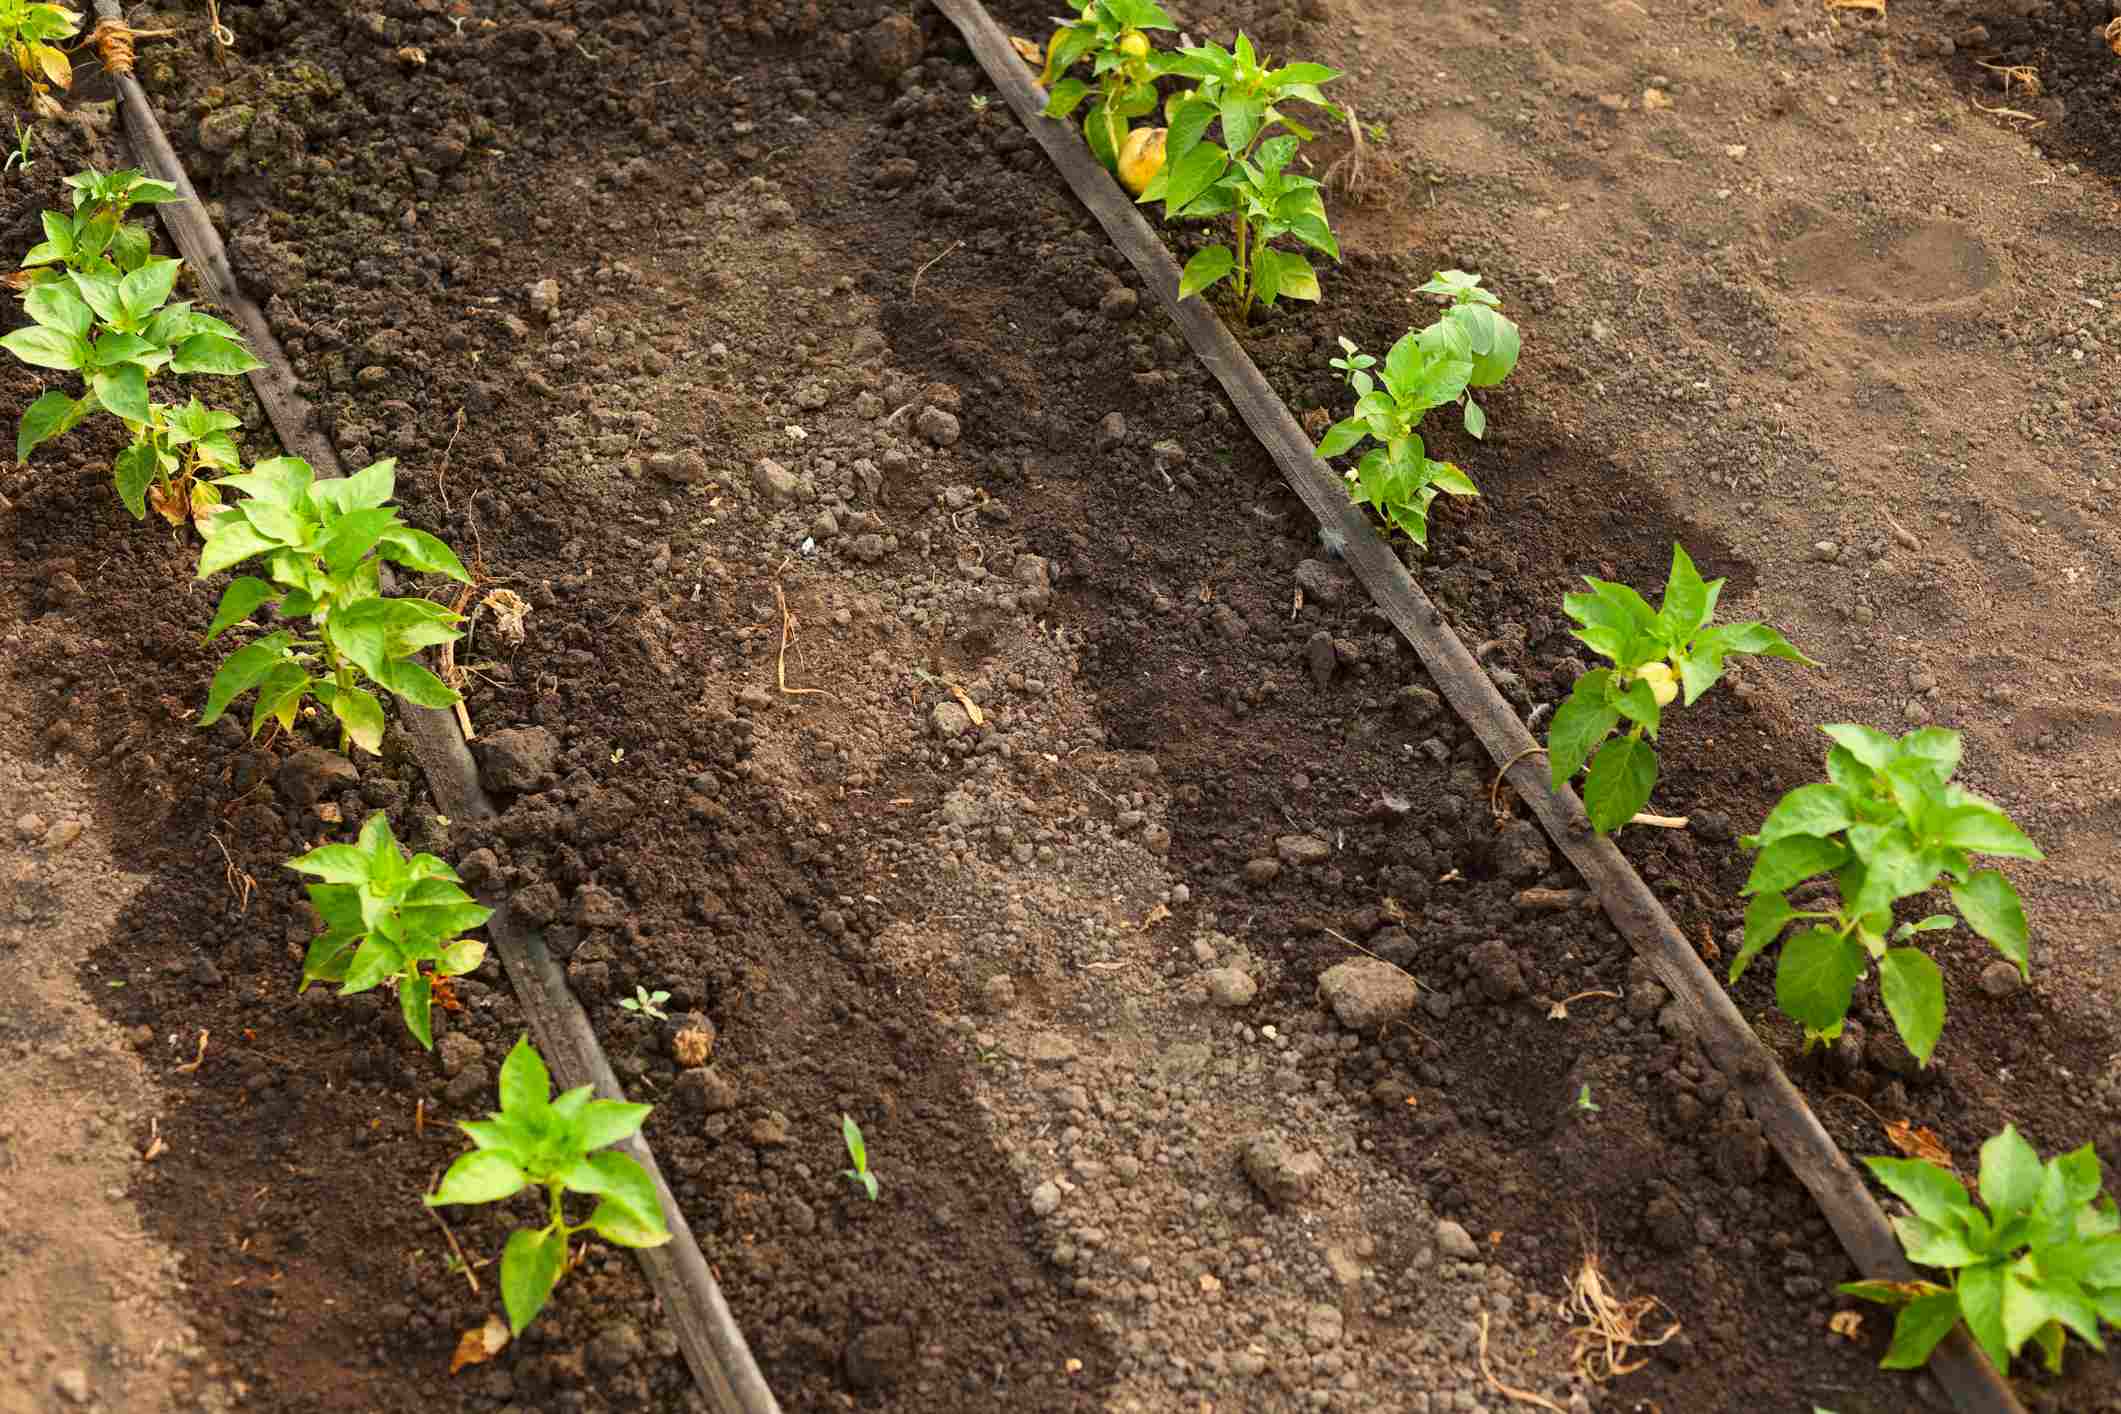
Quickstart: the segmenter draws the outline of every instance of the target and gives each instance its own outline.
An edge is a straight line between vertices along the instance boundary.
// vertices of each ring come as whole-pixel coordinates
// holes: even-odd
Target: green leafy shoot
[[[1579,1111],[1585,1113],[1597,1113],[1603,1108],[1592,1100],[1591,1086],[1584,1082],[1574,1103],[1575,1108]]]
[[[649,1248],[671,1241],[653,1178],[639,1163],[622,1153],[600,1152],[638,1133],[652,1106],[592,1098],[593,1087],[584,1085],[553,1098],[548,1070],[525,1035],[500,1067],[500,1110],[485,1120],[459,1122],[476,1147],[453,1163],[434,1192],[423,1197],[427,1207],[495,1203],[532,1187],[546,1190],[548,1220],[542,1228],[512,1231],[503,1250],[500,1273],[501,1296],[514,1334],[518,1335],[540,1313],[570,1262],[570,1239],[584,1231],[624,1247]],[[567,1193],[596,1198],[596,1206],[584,1222],[569,1223],[563,1202]]]
[[[845,1146],[853,1165],[850,1169],[842,1170],[841,1175],[865,1191],[870,1201],[877,1201],[879,1192],[879,1183],[869,1166],[864,1136],[859,1126],[851,1116],[842,1114],[842,1133]]]
[[[305,888],[326,929],[307,949],[300,991],[318,981],[339,983],[341,995],[355,994],[394,980],[405,1025],[424,1048],[432,1050],[431,1003],[434,978],[459,976],[476,968],[484,957],[485,945],[460,935],[484,924],[493,913],[466,894],[456,873],[442,859],[423,853],[406,856],[393,835],[386,816],[378,811],[367,818],[355,845],[327,844],[287,862],[287,868],[318,880]]]
[[[1370,390],[1374,385],[1367,372],[1378,363],[1374,356],[1361,353],[1355,342],[1341,335],[1337,340],[1344,356],[1329,360],[1329,366],[1338,371],[1359,398]]]
[[[664,989],[650,992],[644,987],[637,985],[634,996],[620,999],[618,1004],[621,1008],[656,1020],[665,1021],[669,1019],[667,1013],[661,1009],[662,1003],[669,1001],[670,993]]]
[[[1231,50],[1210,44],[1183,49],[1164,63],[1164,73],[1193,81],[1192,89],[1173,94],[1166,104],[1167,129],[1164,164],[1139,195],[1140,204],[1162,202],[1165,220],[1228,220],[1233,239],[1206,247],[1186,261],[1179,288],[1180,298],[1199,294],[1228,279],[1241,319],[1248,322],[1254,301],[1271,306],[1282,297],[1316,302],[1321,297],[1317,274],[1304,255],[1272,244],[1285,236],[1338,262],[1341,253],[1328,223],[1319,182],[1296,172],[1291,163],[1301,144],[1316,136],[1313,130],[1284,111],[1284,105],[1301,102],[1315,107],[1337,123],[1346,115],[1324,97],[1318,86],[1339,76],[1338,71],[1312,62],[1271,67],[1242,32]]]
[[[1937,1344],[1961,1321],[2000,1371],[2031,1342],[2049,1373],[2059,1373],[2068,1334],[2103,1352],[2102,1326],[2121,1327],[2121,1214],[2103,1188],[2102,1168],[2091,1143],[2047,1162],[2008,1124],[1981,1146],[1978,1205],[1953,1173],[1926,1160],[1880,1157],[1864,1159],[1874,1176],[1912,1210],[1892,1223],[1910,1262],[1950,1272],[1950,1285],[1862,1280],[1839,1286],[1843,1294],[1898,1308],[1892,1340],[1882,1365],[1896,1370],[1923,1367]]]
[[[74,211],[42,213],[45,238],[23,260],[31,279],[21,302],[32,323],[0,338],[0,345],[26,364],[78,376],[79,389],[48,388],[23,410],[16,429],[16,462],[25,463],[33,450],[100,411],[116,416],[132,436],[112,466],[116,490],[132,516],[143,520],[150,505],[172,525],[209,512],[219,498],[196,477],[204,469],[226,470],[236,464],[233,414],[207,411],[195,397],[180,405],[153,401],[150,384],[162,373],[238,375],[261,366],[235,327],[172,298],[182,262],[153,256],[145,228],[121,220],[129,206],[177,199],[175,188],[132,171],[108,174],[89,171],[66,179],[74,189]]]
[[[21,263],[35,281],[49,281],[69,271],[115,279],[138,270],[151,257],[151,238],[146,226],[124,219],[133,206],[165,204],[183,199],[175,185],[150,178],[136,168],[104,173],[90,168],[62,179],[71,190],[70,211],[47,211],[43,216],[44,241],[31,248]]]
[[[246,497],[200,522],[203,543],[196,577],[205,579],[261,556],[266,577],[239,576],[226,587],[205,640],[210,641],[270,603],[283,615],[308,619],[315,637],[301,638],[284,629],[264,636],[233,652],[214,675],[200,725],[217,721],[236,697],[256,689],[251,734],[273,720],[290,729],[305,699],[313,698],[337,716],[343,741],[379,754],[386,724],[381,704],[362,679],[421,707],[444,708],[458,700],[455,692],[414,659],[421,649],[457,640],[459,615],[425,598],[384,598],[379,589],[382,562],[470,583],[454,552],[432,534],[403,525],[389,502],[394,490],[395,462],[385,459],[345,479],[318,481],[305,461],[279,456],[215,483]]]
[[[1451,302],[1436,321],[1397,340],[1376,374],[1377,359],[1360,353],[1349,339],[1340,340],[1347,357],[1329,361],[1343,375],[1357,399],[1353,415],[1329,428],[1316,451],[1322,460],[1339,456],[1369,441],[1376,443],[1345,474],[1353,496],[1418,545],[1426,546],[1429,508],[1439,494],[1477,497],[1477,487],[1456,464],[1429,458],[1418,428],[1428,410],[1462,401],[1465,429],[1477,438],[1485,436],[1486,417],[1469,390],[1497,384],[1515,368],[1521,345],[1517,325],[1498,312],[1499,298],[1480,286],[1480,276],[1454,270],[1438,272],[1421,291],[1448,296]]]
[[[1758,622],[1713,623],[1723,579],[1704,582],[1686,552],[1676,544],[1662,604],[1654,612],[1640,594],[1626,585],[1585,577],[1591,592],[1566,595],[1563,608],[1578,625],[1571,633],[1612,665],[1583,674],[1554,715],[1548,741],[1552,788],[1559,791],[1589,763],[1583,798],[1593,829],[1606,835],[1629,823],[1648,802],[1659,772],[1653,747],[1665,709],[1676,699],[1688,707],[1716,683],[1732,654],[1764,655],[1817,666],[1774,629]],[[1624,721],[1628,729],[1617,737],[1611,734]]]
[[[1856,984],[1875,962],[1885,1007],[1909,1050],[1926,1066],[1941,1031],[1946,1005],[1941,971],[1915,941],[1930,932],[1953,928],[1953,914],[1935,914],[1894,926],[1894,907],[1945,880],[1960,920],[2028,975],[2029,932],[2019,895],[1999,870],[1973,868],[1974,855],[2040,860],[2045,856],[2000,808],[1950,781],[1961,760],[1961,735],[1945,728],[1920,728],[1896,740],[1865,726],[1840,724],[1820,728],[1835,743],[1826,757],[1827,782],[1801,786],[1787,793],[1743,846],[1757,852],[1747,884],[1744,945],[1730,966],[1733,982],[1794,924],[1800,929],[1782,942],[1776,982],[1777,1006],[1805,1028],[1807,1046],[1840,1035]],[[1834,902],[1801,908],[1791,905],[1789,891],[1820,874],[1832,877],[1837,897]]]
[[[1061,25],[1050,38],[1040,84],[1049,90],[1044,116],[1064,119],[1083,107],[1082,128],[1091,151],[1108,170],[1114,170],[1131,119],[1153,112],[1157,103],[1155,80],[1168,69],[1170,57],[1153,49],[1145,32],[1175,30],[1175,24],[1155,0],[1068,0],[1077,17]],[[1071,70],[1087,61],[1093,82],[1069,76]]]

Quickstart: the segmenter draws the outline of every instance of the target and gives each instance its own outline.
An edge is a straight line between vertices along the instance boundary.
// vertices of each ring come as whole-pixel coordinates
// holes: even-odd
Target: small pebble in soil
[[[1980,984],[1984,992],[1992,997],[2000,998],[2012,995],[2024,987],[2024,979],[2016,964],[2000,959],[1989,964],[1983,971],[1980,978]]]
[[[1437,1249],[1445,1256],[1460,1261],[1473,1261],[1479,1258],[1479,1248],[1464,1226],[1453,1220],[1446,1219],[1438,1222],[1436,1230]]]
[[[1257,993],[1257,984],[1251,976],[1238,967],[1215,968],[1204,974],[1209,996],[1215,1005],[1225,1008],[1235,1008],[1244,1006],[1251,1002]]]

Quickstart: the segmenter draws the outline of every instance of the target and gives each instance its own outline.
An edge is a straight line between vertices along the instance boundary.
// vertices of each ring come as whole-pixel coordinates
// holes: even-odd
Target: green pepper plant
[[[1339,341],[1346,357],[1329,360],[1357,397],[1353,415],[1329,428],[1316,451],[1321,460],[1339,456],[1369,439],[1377,443],[1346,474],[1352,494],[1418,545],[1425,546],[1429,508],[1439,493],[1477,497],[1477,487],[1455,463],[1430,459],[1417,429],[1428,410],[1462,400],[1464,428],[1477,439],[1484,436],[1487,419],[1469,389],[1496,385],[1514,369],[1522,343],[1516,324],[1498,312],[1500,299],[1480,286],[1480,276],[1454,270],[1438,272],[1420,291],[1448,296],[1452,302],[1438,319],[1420,331],[1409,331],[1394,344],[1377,375],[1378,361],[1344,338]]]
[[[1926,1160],[1869,1156],[1864,1161],[1879,1181],[1913,1211],[1892,1221],[1909,1261],[1950,1272],[1950,1284],[1865,1280],[1841,1284],[1842,1293],[1899,1309],[1883,1367],[1916,1370],[1926,1363],[1935,1347],[1961,1320],[1999,1371],[2030,1342],[2040,1351],[2047,1371],[2059,1374],[2068,1333],[2103,1351],[2100,1325],[2121,1328],[2121,1213],[2103,1189],[2101,1166],[2091,1143],[2043,1164],[2033,1146],[2008,1125],[1981,1146],[1978,1207],[1956,1175]]]
[[[1862,725],[1838,724],[1819,728],[1835,743],[1825,759],[1828,781],[1799,787],[1787,793],[1743,846],[1758,852],[1743,893],[1752,897],[1745,914],[1744,945],[1730,966],[1732,982],[1794,923],[1802,928],[1782,942],[1776,981],[1777,1006],[1805,1028],[1806,1047],[1841,1034],[1857,982],[1876,964],[1883,1002],[1908,1050],[1925,1066],[1940,1035],[1945,1013],[1945,991],[1937,964],[1912,942],[1923,934],[1955,926],[1952,914],[1935,914],[1894,926],[1893,907],[1947,879],[1952,902],[1971,929],[2028,976],[2029,929],[2018,893],[2001,871],[1973,868],[1974,854],[2040,860],[2043,852],[1997,806],[1951,782],[1963,754],[1960,733],[1930,726],[1896,739]],[[1837,899],[1819,906],[1797,907],[1788,898],[1793,887],[1820,874],[1832,877]]]
[[[1586,576],[1591,592],[1565,595],[1564,610],[1578,625],[1571,634],[1613,664],[1584,674],[1554,714],[1547,743],[1552,789],[1560,790],[1589,762],[1582,798],[1594,829],[1605,835],[1628,823],[1646,806],[1659,774],[1654,746],[1665,708],[1677,698],[1689,707],[1720,679],[1731,654],[1765,655],[1817,666],[1773,628],[1758,622],[1712,623],[1723,580],[1703,581],[1690,557],[1676,544],[1661,606],[1653,611],[1641,595],[1627,585]],[[1612,735],[1623,720],[1629,723],[1626,733]]]
[[[261,366],[232,325],[170,298],[183,262],[152,256],[145,228],[123,220],[129,206],[177,199],[175,188],[129,172],[86,172],[67,179],[74,189],[74,212],[43,212],[46,239],[25,256],[23,307],[33,324],[0,337],[0,344],[29,365],[79,374],[83,385],[78,393],[49,388],[24,409],[15,435],[18,465],[40,444],[63,434],[100,410],[120,418],[133,438],[113,463],[113,479],[120,498],[135,519],[144,519],[150,505],[172,525],[211,511],[219,497],[199,473],[238,465],[230,431],[240,424],[232,414],[208,410],[194,397],[182,405],[154,402],[149,383],[158,373],[236,375]]]
[[[1110,170],[1115,170],[1130,120],[1148,114],[1157,107],[1156,79],[1165,71],[1171,59],[1153,49],[1145,31],[1171,31],[1177,27],[1155,0],[1068,0],[1077,15],[1052,34],[1040,83],[1050,89],[1044,116],[1065,119],[1088,100],[1082,122],[1085,139],[1094,155]],[[1088,59],[1095,84],[1068,75],[1069,70]]]
[[[355,844],[326,844],[287,862],[286,868],[319,880],[305,888],[326,929],[307,949],[300,991],[319,981],[339,983],[341,996],[364,992],[394,978],[404,1024],[421,1046],[432,1051],[431,1003],[434,979],[462,975],[477,967],[485,955],[485,944],[459,935],[484,924],[494,911],[473,901],[448,863],[424,852],[407,856],[393,835],[384,812],[369,815]]]
[[[1208,246],[1187,260],[1180,283],[1180,298],[1198,294],[1227,279],[1246,322],[1255,301],[1271,307],[1280,297],[1315,301],[1321,297],[1316,272],[1304,255],[1273,246],[1286,236],[1337,261],[1340,253],[1326,216],[1320,183],[1289,168],[1300,144],[1316,134],[1282,110],[1295,101],[1313,105],[1337,122],[1345,115],[1318,88],[1339,72],[1314,62],[1268,67],[1242,32],[1231,51],[1213,43],[1184,49],[1165,60],[1165,73],[1195,81],[1192,90],[1173,94],[1166,104],[1168,125],[1163,165],[1138,196],[1139,203],[1163,202],[1165,220],[1228,219],[1233,241]],[[1207,136],[1216,127],[1220,142]]]
[[[435,1192],[424,1197],[427,1207],[497,1203],[533,1186],[545,1190],[548,1219],[543,1227],[512,1231],[504,1248],[500,1270],[501,1294],[513,1333],[518,1335],[542,1310],[569,1264],[572,1237],[585,1231],[622,1247],[659,1247],[671,1239],[652,1176],[625,1153],[601,1152],[637,1133],[652,1106],[593,1098],[593,1087],[584,1085],[552,1097],[549,1071],[525,1035],[511,1051],[498,1075],[501,1109],[485,1120],[459,1122],[476,1147],[452,1163]],[[598,1200],[586,1221],[569,1223],[563,1202],[568,1192]]]
[[[270,603],[284,616],[310,619],[313,637],[278,629],[234,651],[214,674],[200,725],[215,722],[239,694],[257,689],[251,727],[253,736],[271,719],[290,729],[306,697],[329,707],[341,726],[341,740],[379,754],[386,723],[381,705],[359,677],[422,707],[448,707],[459,696],[413,658],[420,649],[457,640],[459,616],[444,606],[422,598],[382,596],[379,576],[384,561],[470,583],[458,557],[436,536],[402,524],[389,502],[394,490],[395,462],[384,459],[347,478],[317,481],[307,462],[282,456],[258,462],[247,472],[221,478],[217,486],[243,492],[246,498],[203,520],[198,578],[205,579],[262,555],[268,578],[244,575],[228,583],[205,638],[209,642]]]

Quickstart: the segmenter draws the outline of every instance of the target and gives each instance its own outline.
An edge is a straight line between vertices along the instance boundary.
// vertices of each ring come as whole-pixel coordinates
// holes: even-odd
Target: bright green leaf
[[[1794,934],[1782,944],[1776,978],[1776,1000],[1782,1011],[1812,1030],[1820,1033],[1837,1025],[1846,1017],[1854,987],[1866,969],[1868,954],[1858,942],[1828,930],[1815,928]]]
[[[1595,830],[1608,835],[1629,822],[1648,802],[1657,778],[1658,765],[1654,749],[1645,741],[1629,734],[1611,738],[1599,750],[1591,762],[1582,797]]]
[[[518,1336],[545,1306],[564,1268],[569,1244],[564,1232],[550,1229],[536,1232],[521,1229],[511,1233],[504,1249],[500,1277],[503,1299],[513,1333]]]
[[[1936,963],[1917,948],[1890,948],[1879,962],[1881,992],[1886,1006],[1904,1042],[1920,1064],[1926,1065],[1941,1032],[1945,1011],[1945,997],[1942,974]]]
[[[1919,1369],[1926,1363],[1935,1347],[1956,1325],[1960,1317],[1959,1297],[1955,1292],[1943,1291],[1921,1296],[1903,1306],[1897,1315],[1891,1344],[1880,1366],[1891,1369]]]
[[[428,1207],[481,1204],[508,1198],[528,1186],[527,1177],[511,1158],[490,1149],[479,1149],[461,1156],[453,1162],[434,1193],[425,1196],[424,1201]]]
[[[1975,873],[1964,883],[1951,885],[1950,895],[1960,914],[1974,931],[1993,945],[2002,955],[2018,965],[2022,977],[2029,975],[2029,929],[2019,897],[2009,881],[1997,870],[1983,870]]]
[[[1235,266],[1235,258],[1229,247],[1218,244],[1202,250],[1189,259],[1183,271],[1179,287],[1179,297],[1183,299],[1198,294],[1229,275]]]

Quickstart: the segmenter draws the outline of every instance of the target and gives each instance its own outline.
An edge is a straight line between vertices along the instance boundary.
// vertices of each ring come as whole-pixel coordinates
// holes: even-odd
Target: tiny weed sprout
[[[1581,1088],[1575,1102],[1575,1109],[1585,1113],[1597,1113],[1603,1108],[1592,1100],[1591,1087],[1587,1082]]]
[[[1317,87],[1339,76],[1337,71],[1311,62],[1269,69],[1241,32],[1232,51],[1213,44],[1184,49],[1162,62],[1165,73],[1194,81],[1193,89],[1171,95],[1163,163],[1136,198],[1141,203],[1163,202],[1165,219],[1228,219],[1233,243],[1210,245],[1187,260],[1178,290],[1181,300],[1229,279],[1241,319],[1247,321],[1254,301],[1272,307],[1280,297],[1315,301],[1321,297],[1316,273],[1304,255],[1275,248],[1273,242],[1287,236],[1337,261],[1340,251],[1327,221],[1319,182],[1289,169],[1300,144],[1315,136],[1310,128],[1286,115],[1278,105],[1295,102],[1311,103],[1337,122],[1345,117]],[[1207,139],[1211,126],[1219,128],[1220,143]]]
[[[543,1308],[567,1266],[572,1236],[585,1230],[622,1247],[656,1247],[671,1241],[653,1180],[644,1168],[624,1153],[598,1152],[637,1133],[652,1106],[593,1098],[588,1084],[552,1098],[549,1072],[526,1036],[520,1039],[502,1065],[499,1078],[500,1111],[483,1120],[458,1123],[477,1147],[453,1162],[435,1192],[424,1197],[427,1207],[494,1203],[534,1186],[547,1192],[549,1220],[541,1229],[519,1229],[509,1236],[501,1260],[500,1285],[512,1332],[518,1336]],[[598,1200],[586,1222],[568,1223],[563,1198],[569,1192]]]
[[[2103,1188],[2100,1163],[2091,1143],[2043,1164],[2033,1146],[2008,1125],[1982,1145],[1978,1185],[1983,1212],[1954,1174],[1926,1160],[1872,1157],[1864,1161],[1881,1183],[1913,1211],[1892,1221],[1909,1261],[1951,1272],[1951,1285],[1861,1280],[1839,1286],[1843,1294],[1898,1308],[1891,1344],[1882,1366],[1913,1370],[1925,1364],[1934,1348],[1961,1320],[1999,1371],[2030,1342],[2040,1351],[2047,1371],[2060,1372],[2067,1333],[2102,1351],[2101,1324],[2121,1328],[2121,1214]]]
[[[664,990],[650,992],[644,987],[637,985],[634,996],[620,999],[619,1004],[623,1009],[658,1020],[668,1021],[668,1014],[660,1008],[669,999],[670,993]]]
[[[1171,19],[1154,0],[1068,0],[1078,16],[1055,31],[1049,42],[1040,83],[1050,91],[1045,116],[1065,119],[1086,103],[1082,125],[1090,150],[1108,170],[1119,171],[1121,148],[1127,138],[1130,121],[1157,108],[1156,80],[1171,60],[1153,50],[1144,31],[1176,29]],[[1095,84],[1068,75],[1070,69],[1088,59]]]
[[[871,1202],[878,1200],[879,1184],[869,1167],[865,1141],[861,1129],[851,1116],[842,1114],[842,1133],[845,1146],[853,1164],[852,1168],[841,1171],[841,1175],[865,1191]]]
[[[26,127],[17,119],[14,124],[15,145],[3,164],[0,164],[0,172],[19,169],[25,175],[32,170],[34,164],[31,154],[35,127]]]
[[[305,887],[327,931],[309,945],[300,991],[319,981],[339,983],[341,996],[366,991],[394,977],[405,1026],[424,1048],[432,1050],[431,1001],[434,978],[458,976],[476,968],[484,957],[485,944],[459,936],[485,923],[493,911],[472,901],[449,864],[430,854],[405,855],[392,832],[384,813],[369,815],[355,845],[324,845],[286,863],[287,868],[322,881]]]
[[[1378,362],[1373,356],[1361,353],[1353,341],[1341,335],[1337,341],[1345,356],[1329,359],[1329,366],[1339,371],[1359,399],[1375,385],[1367,372]]]
[[[2029,931],[2019,896],[1999,870],[1972,868],[1974,854],[2040,860],[2043,852],[1995,805],[1950,782],[1961,760],[1961,735],[1945,728],[1922,728],[1895,740],[1866,726],[1841,724],[1819,728],[1835,743],[1826,757],[1827,782],[1796,787],[1773,808],[1758,833],[1740,842],[1758,853],[1743,892],[1751,897],[1744,919],[1744,945],[1730,966],[1732,982],[1793,923],[1803,925],[1781,945],[1776,982],[1777,1006],[1806,1029],[1806,1046],[1840,1035],[1856,984],[1874,962],[1879,968],[1881,997],[1902,1039],[1920,1063],[1927,1064],[1944,1022],[1945,996],[1940,969],[1919,947],[1902,945],[1956,922],[1949,913],[1893,925],[1894,905],[1925,893],[1944,877],[1961,919],[2027,975]],[[1839,902],[1796,908],[1787,895],[1795,886],[1818,875],[1832,876]]]
[[[1451,303],[1433,324],[1403,336],[1389,352],[1377,374],[1378,361],[1344,338],[1339,341],[1346,357],[1329,360],[1356,396],[1355,414],[1329,428],[1316,451],[1321,460],[1339,456],[1369,439],[1376,443],[1346,475],[1353,495],[1417,544],[1425,547],[1429,507],[1439,493],[1477,497],[1477,487],[1455,464],[1429,459],[1417,429],[1428,410],[1462,401],[1465,429],[1476,438],[1484,436],[1487,418],[1468,390],[1497,384],[1515,368],[1521,343],[1517,325],[1496,311],[1500,299],[1480,286],[1480,276],[1454,270],[1438,272],[1420,290],[1450,297]]]
[[[1665,708],[1676,699],[1690,706],[1722,677],[1727,658],[1734,653],[1771,656],[1816,666],[1774,629],[1758,622],[1712,624],[1723,580],[1703,581],[1689,556],[1676,543],[1662,604],[1655,612],[1635,589],[1586,576],[1591,592],[1564,596],[1564,611],[1579,624],[1572,634],[1613,665],[1583,674],[1554,715],[1548,738],[1552,788],[1558,791],[1589,763],[1583,797],[1594,830],[1607,835],[1629,822],[1647,803],[1657,780],[1658,764],[1653,747]],[[1623,720],[1630,724],[1627,732],[1607,740]]]
[[[0,46],[18,67],[31,91],[31,110],[40,116],[56,116],[60,110],[49,89],[70,90],[73,70],[63,46],[54,42],[70,39],[79,32],[80,15],[60,5],[22,0],[0,0]]]
[[[345,479],[318,481],[303,460],[279,456],[215,483],[247,497],[200,522],[203,543],[197,575],[201,580],[262,555],[269,579],[239,576],[226,587],[205,640],[210,641],[272,602],[284,616],[309,618],[315,637],[302,638],[289,629],[270,633],[233,652],[214,675],[200,725],[211,725],[241,693],[257,689],[251,734],[273,719],[289,729],[305,697],[329,706],[341,725],[342,740],[379,754],[386,721],[379,700],[356,682],[355,669],[371,682],[421,707],[446,707],[458,700],[455,692],[412,658],[422,648],[456,640],[458,615],[426,598],[383,598],[378,584],[382,562],[471,582],[456,556],[438,537],[402,524],[389,502],[395,488],[394,460],[380,461]]]

